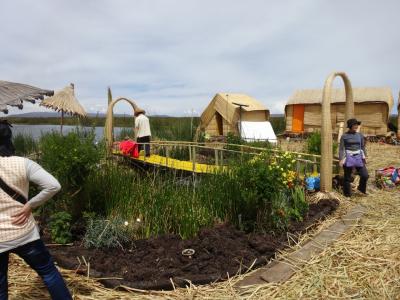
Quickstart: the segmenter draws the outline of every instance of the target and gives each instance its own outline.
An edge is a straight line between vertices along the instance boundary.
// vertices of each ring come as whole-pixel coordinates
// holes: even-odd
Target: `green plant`
[[[125,244],[131,240],[131,234],[129,228],[129,223],[126,221],[124,221],[119,217],[108,219],[91,217],[87,220],[86,229],[86,233],[83,240],[85,248],[114,248],[119,247],[123,248]]]
[[[23,134],[24,133],[17,133],[13,138],[13,142],[15,149],[15,154],[19,156],[24,156],[35,153],[38,151],[38,144],[32,136]]]
[[[289,213],[292,219],[296,220],[297,221],[302,221],[305,214],[308,211],[309,207],[308,203],[305,198],[305,194],[304,189],[300,186],[296,186],[289,192],[291,193],[290,198],[290,208]]]
[[[321,133],[319,132],[314,132],[307,138],[305,148],[306,146],[306,152],[312,154],[321,155]],[[336,153],[338,146],[339,145],[335,142],[333,142],[332,147],[333,154],[334,153]]]
[[[95,168],[100,158],[99,152],[95,146],[93,132],[83,134],[78,130],[69,133],[64,136],[56,132],[49,133],[41,137],[40,142],[40,148],[42,153],[41,158],[42,165],[54,175],[62,184],[65,189],[75,189],[81,187],[90,171]]]
[[[71,242],[72,238],[71,231],[71,222],[72,218],[70,214],[66,212],[58,212],[54,214],[53,214],[50,220],[49,224],[51,236],[53,241],[57,243],[64,244]]]

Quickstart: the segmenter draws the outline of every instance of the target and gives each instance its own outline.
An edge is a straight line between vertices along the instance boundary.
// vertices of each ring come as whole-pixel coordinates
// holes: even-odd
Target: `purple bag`
[[[359,153],[353,154],[349,154],[346,150],[346,155],[345,166],[348,167],[362,167],[364,166],[363,155],[362,144],[361,139],[361,135],[360,138],[360,149]]]
[[[364,165],[362,154],[361,152],[358,154],[350,154],[346,153],[346,157],[345,166],[348,167],[363,167]]]

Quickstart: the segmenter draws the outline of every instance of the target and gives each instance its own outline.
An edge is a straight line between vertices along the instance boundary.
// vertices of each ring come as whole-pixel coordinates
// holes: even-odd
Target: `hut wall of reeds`
[[[201,116],[200,125],[199,129],[211,136],[221,136],[230,133],[238,134],[238,124],[239,120],[243,121],[258,122],[269,121],[270,111],[259,101],[247,95],[241,94],[217,93],[203,112]],[[241,112],[239,106],[235,104],[247,105],[243,106]]]
[[[393,96],[390,88],[353,88],[354,100],[354,113],[356,118],[362,122],[361,130],[364,134],[373,135],[385,135],[387,131],[387,126],[390,112],[393,106]],[[312,90],[298,90],[290,97],[285,107],[286,129],[287,132],[312,132],[321,130],[321,112],[322,90],[316,89]],[[345,93],[344,89],[332,89],[331,116],[331,123],[333,132],[337,133],[341,122],[345,122]]]

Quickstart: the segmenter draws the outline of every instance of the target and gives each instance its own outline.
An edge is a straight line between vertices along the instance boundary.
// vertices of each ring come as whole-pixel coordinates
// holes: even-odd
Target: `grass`
[[[212,225],[226,216],[229,209],[229,201],[224,201],[231,190],[221,187],[221,177],[210,175],[207,179],[203,178],[200,182],[196,179],[190,178],[183,178],[169,174],[151,173],[140,173],[127,167],[122,167],[110,162],[100,170],[90,175],[86,183],[85,188],[88,204],[88,210],[111,217],[121,217],[132,225],[138,217],[142,223],[137,233],[137,237],[146,238],[161,234],[174,233],[186,238],[194,236],[201,228]],[[216,194],[217,186],[220,191],[220,195]]]

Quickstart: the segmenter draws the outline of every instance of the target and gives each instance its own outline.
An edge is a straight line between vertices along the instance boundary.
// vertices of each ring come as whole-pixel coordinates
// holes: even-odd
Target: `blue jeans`
[[[52,258],[50,254],[42,241],[40,239],[0,254],[0,300],[4,300],[8,299],[8,282],[7,278],[9,253],[12,252],[16,254],[25,260],[25,262],[39,274],[47,287],[52,299],[61,300],[68,299],[72,299],[69,291],[61,275],[55,266]]]

